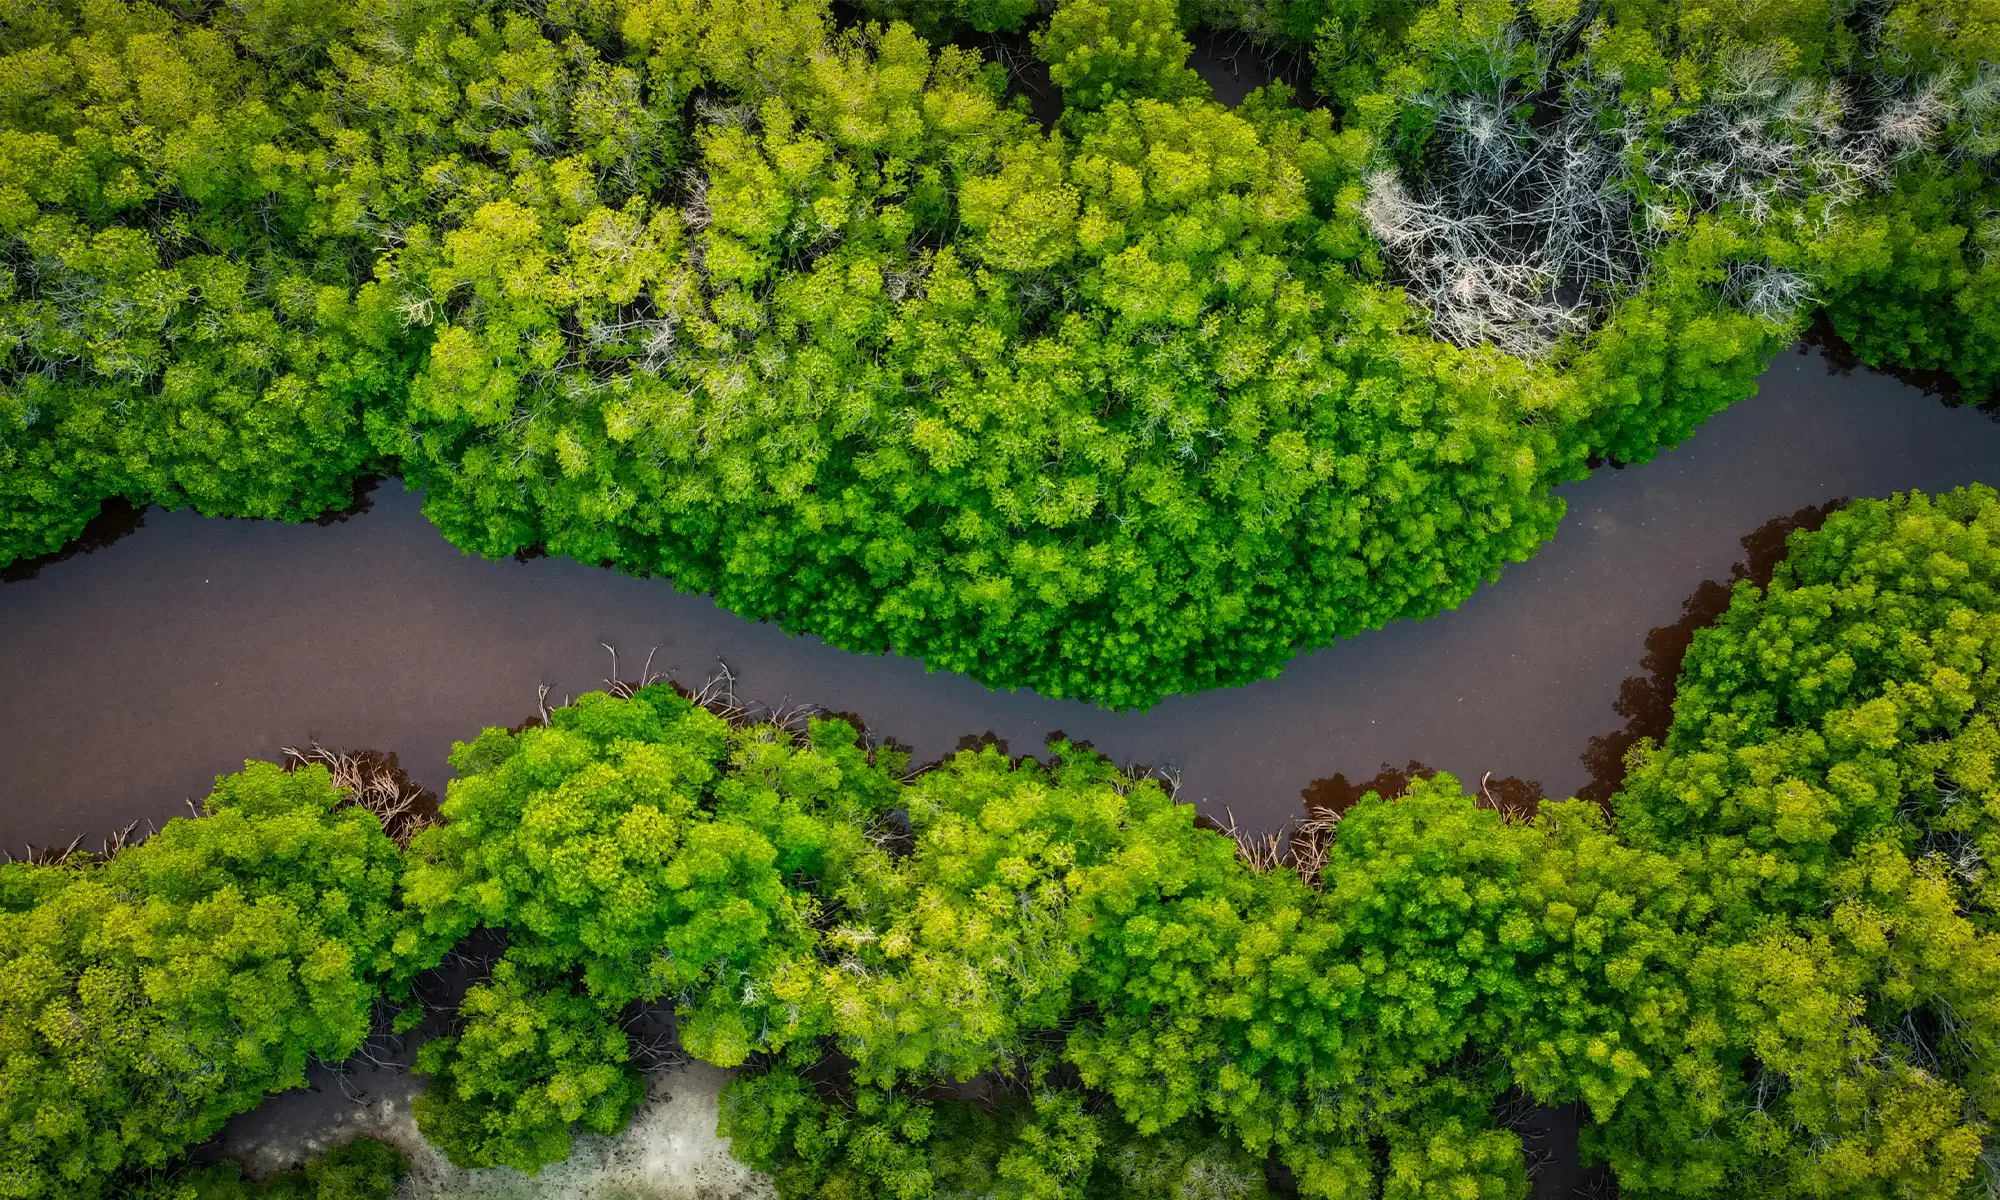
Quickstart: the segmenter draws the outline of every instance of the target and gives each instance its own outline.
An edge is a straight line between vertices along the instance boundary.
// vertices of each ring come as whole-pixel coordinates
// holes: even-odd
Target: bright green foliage
[[[455,748],[453,763],[461,771],[442,806],[447,824],[417,835],[404,889],[429,938],[448,944],[478,926],[508,931],[508,958],[542,973],[576,973],[591,997],[610,1009],[672,995],[696,1006],[684,1016],[683,1037],[706,1056],[732,1066],[753,1049],[737,1009],[740,985],[812,945],[812,903],[786,887],[786,878],[841,878],[856,858],[877,853],[858,829],[890,795],[894,755],[872,763],[843,722],[816,721],[803,748],[764,725],[737,731],[661,684],[623,700],[595,692],[552,714],[552,724],[512,734],[493,729]]]
[[[235,515],[302,518],[348,503],[354,477],[373,459],[362,433],[360,404],[396,389],[403,375],[379,287],[352,287],[352,236],[314,238],[314,186],[341,166],[297,148],[280,81],[242,54],[231,30],[191,24],[150,5],[113,3],[59,9],[32,2],[11,12],[0,78],[0,233],[7,245],[0,295],[0,555],[10,558],[56,548],[111,494]],[[245,17],[290,23],[277,4],[245,7]]]
[[[1994,217],[1997,194],[1990,175],[1967,163],[1952,171],[1928,169],[1907,173],[1892,194],[1865,202],[1823,245],[1827,289],[1826,312],[1834,329],[1863,360],[1876,365],[1947,372],[1976,397],[2000,389],[2000,259],[1993,255],[2000,228]]]
[[[388,1200],[409,1170],[403,1154],[386,1143],[366,1137],[342,1144],[307,1162],[301,1170],[278,1173],[260,1184],[243,1178],[237,1163],[223,1163],[140,1185],[130,1193],[132,1200]]]
[[[1017,31],[1048,7],[1044,0],[858,0],[853,6],[864,18],[885,23],[898,21],[906,22],[927,39],[942,41],[965,31],[990,32]]]
[[[1390,1137],[1401,1177],[1513,1197],[1523,1180],[1517,1139],[1472,1118],[1508,1084],[1499,1059],[1457,1083],[1468,1047],[1535,1030],[1550,1091],[1573,1095],[1565,1050],[1592,1072],[1616,1075],[1625,1057],[1582,1048],[1617,1044],[1617,1020],[1576,999],[1609,992],[1605,962],[1616,951],[1643,962],[1634,934],[1607,925],[1628,906],[1591,887],[1562,890],[1555,875],[1609,837],[1581,805],[1563,811],[1578,831],[1544,860],[1542,826],[1510,826],[1475,808],[1447,776],[1398,803],[1367,802],[1348,817],[1317,892],[1290,873],[1254,874],[1237,862],[1232,842],[1200,829],[1150,781],[1131,782],[1097,758],[1058,744],[1056,766],[1009,762],[993,749],[962,753],[906,789],[915,845],[909,856],[855,873],[813,959],[782,968],[768,988],[803,1014],[791,1036],[831,1032],[858,1085],[853,1119],[888,1140],[855,1143],[848,1121],[783,1072],[739,1084],[729,1120],[752,1162],[783,1165],[789,1195],[843,1195],[834,1164],[860,1143],[923,1175],[931,1108],[901,1086],[1033,1068],[1049,1052],[1046,1032],[1072,1026],[1061,1051],[1147,1140],[1202,1118],[1258,1153],[1277,1143],[1312,1195],[1336,1196],[1373,1186],[1368,1139]],[[1185,1168],[1201,1178],[1235,1178],[1217,1162],[1198,1168],[1156,1146],[1099,1164],[1145,1195]],[[1535,898],[1583,929],[1548,938],[1523,909],[1522,865],[1541,868]],[[1534,1012],[1536,961],[1568,995]],[[1441,1104],[1457,1115],[1449,1132],[1437,1124]]]
[[[1407,335],[1398,298],[1350,273],[1369,252],[1353,216],[1366,141],[1336,134],[1327,116],[1269,104],[1237,115],[1202,100],[1120,102],[1075,123],[1076,141],[1048,138],[999,104],[998,82],[964,50],[932,50],[903,28],[833,38],[815,70],[696,118],[694,150],[704,186],[677,210],[565,183],[558,163],[483,198],[461,227],[398,251],[399,277],[423,281],[438,341],[409,395],[409,439],[382,444],[427,491],[429,512],[457,542],[496,555],[539,541],[554,552],[653,572],[857,649],[919,652],[929,666],[1125,705],[1274,670],[1297,648],[1452,602],[1549,535],[1560,510],[1542,488],[1550,471],[1579,469],[1589,448],[1526,416],[1524,405],[1590,408],[1585,392],[1523,401],[1520,372]],[[563,329],[604,330],[578,343]]]
[[[1050,764],[970,750],[903,784],[864,757],[846,727],[820,722],[804,744],[765,727],[731,733],[666,691],[587,699],[542,730],[486,735],[460,750],[465,820],[537,761],[557,764],[538,787],[576,796],[588,762],[607,811],[630,812],[633,764],[681,754],[685,824],[740,822],[766,840],[791,920],[729,924],[731,987],[676,984],[691,1029],[737,1027],[742,1037],[690,1039],[703,1055],[732,1064],[753,1048],[771,1055],[727,1091],[723,1131],[791,1197],[1262,1196],[1265,1154],[1291,1167],[1304,1196],[1520,1198],[1527,1188],[1520,1141],[1493,1116],[1509,1087],[1547,1104],[1584,1101],[1596,1124],[1589,1137],[1631,1195],[1948,1196],[1985,1186],[1986,1120],[2000,1094],[2000,947],[1987,860],[1999,853],[2000,495],[1978,489],[1857,504],[1795,544],[1766,592],[1745,583],[1721,624],[1696,638],[1668,744],[1636,752],[1617,832],[1594,805],[1546,802],[1532,821],[1506,821],[1442,776],[1350,808],[1305,872],[1255,871],[1157,786],[1060,742]],[[436,1127],[481,1120],[523,1167],[561,1152],[572,1117],[550,1098],[602,1098],[605,1124],[619,1121],[622,1043],[610,1014],[560,978],[533,979],[510,966],[467,1007],[467,1041],[511,1028],[519,1057],[446,1045],[433,1059],[447,1080],[491,1079],[479,1102],[426,1101]],[[540,918],[511,920],[522,953],[579,980],[627,978],[637,952]],[[524,871],[525,890],[494,909],[541,912],[553,885]],[[489,825],[463,833],[456,859],[520,835]],[[990,1106],[942,1098],[938,1084],[1001,1091]],[[843,1055],[839,1072],[800,1075],[828,1046]],[[662,925],[645,933],[678,966],[677,933]],[[535,860],[513,840],[492,861]],[[491,888],[463,874],[452,895]]]
[[[1099,756],[1059,742],[1049,763],[969,750],[899,786],[895,761],[868,762],[845,724],[817,721],[803,743],[760,725],[736,731],[662,687],[625,700],[595,694],[516,735],[491,730],[459,748],[443,825],[413,842],[406,895],[440,939],[482,924],[509,932],[508,962],[462,1009],[460,1040],[431,1043],[423,1065],[438,1074],[418,1113],[426,1131],[461,1160],[533,1167],[566,1152],[571,1124],[615,1129],[636,1088],[614,1020],[624,1002],[666,996],[679,1006],[688,1048],[728,1066],[762,1050],[767,1066],[731,1086],[724,1124],[747,1160],[774,1172],[789,1196],[1257,1196],[1263,1188],[1257,1157],[1276,1144],[1315,1196],[1376,1187],[1370,1140],[1385,1139],[1398,1187],[1514,1197],[1522,1177],[1518,1141],[1489,1121],[1512,1050],[1552,1099],[1623,1092],[1633,1071],[1618,1039],[1651,1035],[1618,1005],[1619,990],[1656,952],[1654,863],[1614,845],[1594,809],[1558,805],[1545,825],[1505,825],[1443,778],[1394,803],[1370,800],[1350,814],[1318,877],[1253,872],[1154,781],[1121,774]],[[1023,1078],[1035,1100],[983,1111],[922,1094],[934,1082]],[[697,846],[745,846],[722,892],[684,894],[678,863]],[[847,1061],[841,1099],[824,1098],[798,1073],[832,1045]],[[1075,1068],[1118,1112],[1090,1115],[1050,1072]],[[606,904],[629,899],[644,919],[606,932]],[[905,843],[883,835],[906,819]]]
[[[460,1033],[425,1042],[416,1065],[432,1079],[412,1107],[421,1131],[460,1168],[507,1165],[530,1173],[569,1154],[573,1125],[598,1134],[617,1133],[645,1092],[645,1083],[628,1064],[628,1040],[593,999],[571,993],[563,984],[539,985],[513,961],[501,961],[489,982],[471,987],[459,1010]]]
[[[1581,1100],[1600,1118],[1613,1112],[1633,1087],[1650,1077],[1655,1054],[1676,1035],[1687,1004],[1680,971],[1689,953],[1682,932],[1684,914],[1694,898],[1676,862],[1664,855],[1632,847],[1608,829],[1601,810],[1584,802],[1542,803],[1537,824],[1542,835],[1532,846],[1519,879],[1518,906],[1538,930],[1525,1003],[1507,1014],[1503,1046],[1517,1084],[1534,1099],[1551,1104]]]
[[[725,722],[661,686],[624,701],[596,692],[557,712],[551,725],[511,735],[494,729],[454,748],[453,765],[460,771],[442,807],[447,823],[417,835],[405,884],[408,901],[425,918],[426,931],[448,945],[480,925],[509,930],[509,957],[544,973],[584,968],[588,990],[612,1007],[693,986],[711,969],[727,970],[734,947],[759,944],[786,916],[787,901],[769,842],[733,823],[715,823],[701,807],[728,747]]]
[[[1504,1096],[1588,1107],[1588,1142],[1633,1197],[1974,1197],[1993,1186],[1988,1133],[2000,1093],[2000,733],[2000,492],[1976,488],[1856,503],[1794,542],[1765,590],[1746,582],[1686,657],[1671,735],[1634,751],[1615,827],[1595,805],[1545,801],[1531,820],[1503,818],[1441,774],[1396,797],[1368,796],[1295,848],[1298,869],[1255,869],[1159,786],[1059,740],[1048,762],[971,749],[906,779],[903,754],[866,749],[844,721],[734,725],[663,686],[585,698],[514,734],[493,729],[456,748],[445,824],[416,836],[397,887],[395,850],[366,813],[336,808],[325,775],[258,767],[220,783],[211,811],[104,865],[0,869],[10,1148],[13,1195],[92,1195],[117,1170],[156,1164],[319,1054],[338,1054],[361,1038],[378,978],[431,966],[447,944],[481,927],[506,936],[506,956],[419,1060],[433,1078],[417,1117],[456,1163],[535,1169],[568,1153],[575,1130],[616,1132],[645,1091],[624,1026],[639,1004],[671,1004],[686,1048],[715,1064],[748,1067],[724,1093],[722,1131],[791,1198],[1262,1200],[1273,1158],[1310,1198],[1521,1200],[1528,1188],[1521,1140],[1495,1117]],[[259,939],[233,977],[217,972],[256,914]]]
[[[724,1090],[720,1130],[742,1160],[773,1173],[783,1195],[861,1200],[875,1196],[907,1200],[991,1198],[995,1200],[1085,1200],[1104,1194],[1086,1189],[1101,1141],[1100,1120],[1084,1112],[1077,1094],[1052,1091],[1037,1092],[1032,1101],[1009,1096],[992,1108],[932,1102],[863,1086],[844,1105],[827,1104],[797,1075],[780,1071],[735,1080]]]
[[[1086,958],[1084,940],[1103,892],[1127,886],[1129,848],[1192,832],[1192,809],[1174,805],[1155,781],[1132,782],[1097,755],[1058,743],[1053,770],[1027,760],[1017,766],[993,748],[960,754],[912,783],[903,797],[916,838],[913,853],[893,867],[880,856],[829,896],[840,915],[822,937],[817,958],[785,965],[769,984],[773,994],[801,1013],[789,1037],[831,1033],[861,1082],[884,1086],[901,1078],[968,1079],[985,1070],[1017,1066],[1024,1035],[1059,1024],[1074,1005],[1073,982]]]
[[[643,1093],[616,1020],[629,1004],[669,999],[679,1011],[682,1043],[711,1061],[733,1066],[779,1037],[751,998],[761,981],[812,946],[814,902],[786,882],[842,878],[856,859],[879,854],[861,831],[891,790],[896,756],[872,763],[843,722],[815,721],[804,746],[764,725],[738,730],[662,685],[641,689],[628,700],[594,692],[516,735],[492,728],[454,750],[455,779],[441,808],[447,822],[415,837],[404,881],[404,898],[423,923],[402,948],[418,963],[478,927],[506,931],[509,949],[491,983],[475,988],[461,1009],[462,1031],[426,1045],[422,1067],[436,1077],[417,1110],[421,1128],[463,1165],[507,1164],[527,1171],[567,1155],[571,1125],[614,1133]]]
[[[176,819],[149,840],[101,864],[0,866],[0,1106],[8,1133],[0,1157],[0,1193],[21,1197],[79,1197],[100,1194],[119,1170],[162,1165],[270,1092],[304,1085],[308,1060],[344,1058],[367,1036],[379,982],[393,967],[391,948],[400,919],[393,902],[399,854],[371,813],[340,804],[323,767],[288,773],[266,763],[218,781],[201,819]]]
[[[772,1173],[782,1195],[862,1200],[875,1196],[920,1200],[1268,1200],[1263,1167],[1210,1129],[1181,1129],[1170,1137],[1143,1137],[1110,1114],[1091,1115],[1078,1093],[1042,1088],[1030,1097],[1007,1095],[990,1104],[943,1103],[862,1087],[840,1103],[823,1100],[802,1078],[783,1070],[735,1079],[723,1092],[720,1130],[742,1160]]]
[[[1120,1123],[1110,1129],[1106,1145],[1099,1152],[1089,1195],[1110,1200],[1269,1200],[1276,1195],[1267,1185],[1265,1165],[1214,1129],[1191,1123],[1154,1137],[1138,1137]]]
[[[1231,114],[1204,97],[1168,0],[1063,0],[1032,37],[1071,106],[1054,134],[1005,103],[1005,72],[970,49],[926,41],[950,29],[1020,29],[1041,16],[1035,4],[884,0],[863,11],[892,21],[838,29],[825,0],[626,0],[550,6],[254,2],[185,15],[140,4],[22,3],[0,33],[0,561],[54,549],[110,495],[247,515],[298,517],[344,503],[357,472],[391,470],[425,491],[427,512],[457,545],[493,556],[529,547],[651,575],[861,652],[896,650],[988,682],[1123,706],[1272,674],[1302,648],[1454,605],[1551,536],[1562,509],[1549,490],[1601,456],[1643,461],[1749,390],[1799,314],[1748,313],[1731,290],[1750,268],[1812,273],[1842,330],[1876,360],[1944,366],[1985,387],[1983,191],[1923,182],[1925,166],[1843,226],[1809,204],[1763,225],[1648,192],[1672,218],[1639,283],[1608,300],[1597,326],[1533,360],[1438,341],[1392,275],[1363,211],[1375,169],[1417,166],[1434,121],[1417,99],[1482,78],[1594,73],[1656,132],[1700,105],[1725,63],[1763,54],[1789,79],[1876,64],[1917,81],[1948,69],[1967,96],[1991,36],[1990,0],[1897,6],[1864,48],[1823,3],[1672,11],[1620,3],[1593,17],[1585,67],[1558,63],[1576,8],[1280,0],[1189,5],[1186,17],[1317,47],[1339,110],[1303,110],[1272,88]],[[1966,100],[1948,136],[1975,150],[1991,132]]]
[[[906,856],[867,858],[828,898],[830,912],[814,954],[781,964],[758,990],[796,1015],[782,1036],[796,1057],[812,1036],[832,1036],[856,1090],[833,1104],[784,1068],[733,1085],[725,1124],[749,1161],[776,1172],[788,1196],[865,1194],[869,1187],[984,1196],[991,1180],[953,1191],[936,1182],[940,1162],[1005,1162],[998,1147],[940,1150],[933,1123],[957,1111],[918,1094],[926,1082],[1038,1073],[1058,1054],[1123,1118],[1102,1130],[1089,1195],[1259,1195],[1262,1173],[1188,1147],[1192,1129],[1260,1156],[1274,1147],[1313,1197],[1450,1194],[1518,1198],[1526,1183],[1518,1138],[1492,1125],[1493,1104],[1511,1083],[1552,1104],[1583,1098],[1607,1117],[1648,1074],[1686,1009],[1679,918],[1688,895],[1673,859],[1621,845],[1593,805],[1552,803],[1533,824],[1508,824],[1442,775],[1394,802],[1368,798],[1348,813],[1314,877],[1246,869],[1229,840],[1202,830],[1152,782],[1120,776],[1098,757],[1058,744],[1053,764],[1012,763],[992,748],[962,753],[903,789],[914,838]]]
[[[1174,0],[1060,0],[1046,28],[1034,34],[1034,45],[1069,107],[1096,110],[1117,99],[1152,98],[1170,100],[1207,93],[1200,77],[1184,65],[1191,48],[1177,26]]]
[[[1457,1200],[1512,1200],[1525,1194],[1528,1186],[1520,1139],[1510,1132],[1490,1128],[1490,1112],[1471,1105],[1469,1113],[1452,1113],[1449,1105],[1432,1102],[1420,1118],[1388,1138],[1388,1164],[1380,1194],[1384,1200],[1425,1200],[1435,1197]]]
[[[1691,884],[1687,1008],[1651,1083],[1640,1088],[1602,1139],[1629,1192],[1697,1195],[1755,1185],[1755,1195],[1954,1195],[1991,1184],[1982,1149],[2000,1096],[1991,1064],[2000,1042],[2000,943],[1985,865],[2000,845],[1993,702],[2000,693],[2000,495],[1977,486],[1933,499],[1916,494],[1854,504],[1814,534],[1798,534],[1767,592],[1742,584],[1721,623],[1698,635],[1684,668],[1674,726],[1664,746],[1638,749],[1619,814],[1633,841],[1679,857]]]
[[[1519,1148],[1495,1158],[1472,1125],[1451,1136],[1427,1132],[1440,1109],[1485,1112],[1511,1079],[1500,1053],[1516,1062],[1514,1079],[1549,1103],[1585,1096],[1608,1109],[1645,1069],[1622,1044],[1658,1038],[1646,1005],[1658,987],[1639,978],[1650,959],[1672,948],[1670,877],[1614,842],[1587,805],[1559,805],[1533,825],[1507,825],[1440,775],[1394,803],[1365,800],[1344,817],[1315,892],[1283,873],[1251,878],[1225,857],[1205,888],[1136,909],[1107,941],[1121,963],[1100,978],[1120,985],[1097,999],[1098,1016],[1070,1036],[1069,1052],[1090,1085],[1108,1091],[1142,1131],[1160,1130],[1198,1110],[1212,1113],[1256,1149],[1276,1143],[1312,1194],[1338,1196],[1367,1185],[1366,1142],[1380,1136],[1401,1147],[1398,1171],[1511,1179]],[[1440,1138],[1463,1143],[1463,1161],[1426,1148]]]

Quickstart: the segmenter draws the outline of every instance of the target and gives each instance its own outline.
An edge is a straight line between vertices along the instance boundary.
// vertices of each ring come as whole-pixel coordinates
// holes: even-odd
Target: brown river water
[[[1513,566],[1455,611],[1366,634],[1298,658],[1275,680],[1164,701],[1150,711],[1118,713],[925,671],[915,659],[851,654],[732,614],[670,585],[562,560],[484,561],[453,549],[421,516],[420,497],[386,481],[363,513],[317,527],[150,510],[130,535],[0,585],[0,850],[94,841],[134,821],[163,823],[248,757],[271,758],[304,741],[393,751],[420,782],[442,791],[451,742],[534,713],[540,683],[557,699],[604,685],[614,645],[628,679],[654,646],[654,667],[695,685],[726,662],[744,699],[852,712],[929,760],[987,732],[1031,753],[1055,730],[1090,742],[1117,760],[1177,769],[1183,797],[1249,827],[1273,827],[1300,812],[1302,793],[1339,772],[1356,781],[1416,758],[1475,784],[1487,773],[1539,783],[1553,797],[1589,790],[1588,742],[1625,725],[1618,698],[1648,653],[1648,631],[1674,624],[1689,593],[1745,556],[1739,540],[1773,518],[1833,499],[2000,480],[2000,423],[1878,374],[1834,372],[1815,350],[1781,355],[1757,395],[1713,418],[1686,443],[1642,466],[1604,470],[1559,490],[1569,507],[1558,534],[1533,561]]]
[[[743,700],[851,713],[930,760],[987,734],[1029,753],[1058,729],[1121,760],[1175,770],[1183,796],[1217,819],[1269,830],[1300,814],[1303,800],[1340,807],[1368,787],[1398,787],[1420,763],[1450,771],[1510,809],[1542,794],[1608,796],[1632,735],[1663,728],[1681,652],[1728,596],[1714,581],[1766,577],[1788,527],[1818,522],[1830,500],[2000,480],[2000,422],[1879,374],[1834,371],[1823,353],[1799,351],[1773,363],[1758,395],[1715,417],[1683,446],[1644,466],[1604,470],[1559,490],[1569,510],[1554,541],[1452,612],[1375,632],[1297,658],[1278,678],[1121,714],[930,673],[910,658],[853,655],[726,612],[670,586],[560,560],[490,562],[461,555],[421,517],[421,498],[392,481],[375,488],[364,512],[317,526],[113,510],[61,559],[0,573],[0,852],[95,842],[136,822],[141,832],[187,810],[218,774],[307,742],[393,751],[421,784],[443,791],[451,741],[534,713],[541,684],[554,701],[604,684],[615,645],[627,680],[643,661],[696,685],[727,663]],[[629,1138],[584,1152],[537,1192],[487,1171],[445,1183],[405,1117],[418,1077],[351,1063],[342,1076],[316,1065],[309,1090],[274,1097],[200,1151],[241,1158],[259,1175],[362,1131],[390,1137],[418,1155],[418,1196],[733,1193],[715,1180],[740,1175],[710,1138],[714,1079],[684,1087],[680,1129],[670,1103]],[[1528,1110],[1522,1119],[1537,1200],[1605,1192],[1607,1181],[1577,1163],[1577,1107]],[[1204,40],[1191,61],[1229,105],[1273,75],[1241,46]],[[1045,123],[1061,108],[1052,86],[1031,68],[1019,81]],[[656,1153],[662,1141],[694,1152]]]

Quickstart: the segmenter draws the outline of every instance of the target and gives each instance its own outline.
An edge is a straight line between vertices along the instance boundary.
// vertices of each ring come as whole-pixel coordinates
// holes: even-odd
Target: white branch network
[[[1368,176],[1364,216],[1412,299],[1427,312],[1433,333],[1463,348],[1486,344],[1531,360],[1591,328],[1610,304],[1642,282],[1650,253],[1683,224],[1688,213],[1732,210],[1761,225],[1787,204],[1794,219],[1823,221],[1870,187],[1888,186],[1900,161],[1935,144],[1953,121],[1970,115],[1973,132],[1958,139],[1953,152],[1992,153],[1984,118],[2000,105],[2000,75],[1985,73],[1967,83],[1948,75],[1879,88],[1871,104],[1856,107],[1840,85],[1785,79],[1773,60],[1749,55],[1735,61],[1707,103],[1690,115],[1653,128],[1618,103],[1615,85],[1574,77],[1557,93],[1541,92],[1543,119],[1531,119],[1535,98],[1514,92],[1504,78],[1479,95],[1420,98],[1436,118],[1421,185],[1384,166]],[[1722,300],[1775,323],[1790,319],[1812,300],[1812,284],[1798,273],[1766,263],[1731,263]],[[1494,48],[1496,61],[1519,44]]]

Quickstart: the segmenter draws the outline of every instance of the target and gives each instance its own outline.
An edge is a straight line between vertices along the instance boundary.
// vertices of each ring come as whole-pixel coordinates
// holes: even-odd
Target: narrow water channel
[[[912,659],[855,655],[733,615],[669,585],[559,560],[489,562],[460,554],[422,518],[419,496],[385,482],[365,512],[329,525],[295,525],[151,511],[131,535],[0,588],[0,849],[94,840],[133,821],[163,823],[247,757],[273,758],[303,741],[394,750],[419,781],[442,790],[451,741],[534,713],[538,683],[558,698],[602,685],[615,646],[628,679],[655,646],[654,666],[695,684],[726,662],[746,699],[851,712],[930,759],[990,730],[1019,753],[1037,751],[1052,730],[1090,741],[1115,759],[1177,768],[1183,797],[1247,825],[1273,826],[1294,815],[1313,780],[1418,759],[1476,782],[1486,772],[1536,781],[1557,797],[1586,786],[1585,743],[1624,724],[1614,709],[1622,679],[1637,673],[1648,630],[1675,622],[1683,600],[1704,578],[1726,578],[1744,536],[1771,518],[1832,499],[2000,480],[2000,423],[1877,374],[1831,374],[1819,352],[1788,352],[1770,367],[1759,395],[1717,416],[1684,445],[1643,466],[1605,470],[1561,490],[1570,507],[1554,542],[1451,613],[1374,632],[1295,660],[1279,679],[1166,701],[1146,713],[1116,713],[930,673]]]

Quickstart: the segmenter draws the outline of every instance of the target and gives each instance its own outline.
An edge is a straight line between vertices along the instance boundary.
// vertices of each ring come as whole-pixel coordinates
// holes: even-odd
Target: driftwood
[[[316,765],[327,768],[335,788],[345,794],[346,802],[365,809],[377,817],[387,835],[405,850],[416,831],[439,822],[437,795],[412,781],[392,753],[369,751],[335,752],[313,740],[304,748],[284,747],[287,770]]]

